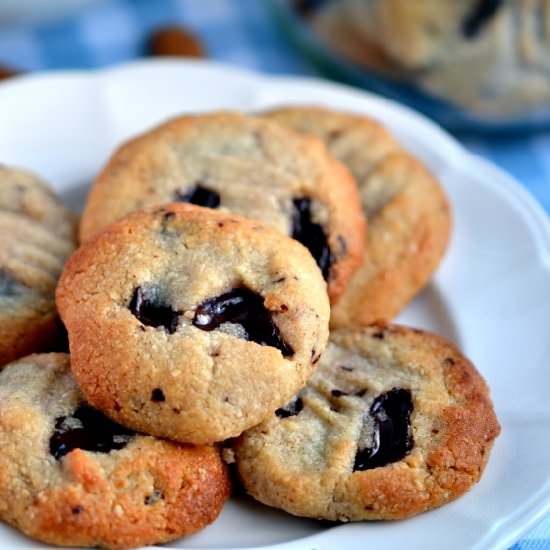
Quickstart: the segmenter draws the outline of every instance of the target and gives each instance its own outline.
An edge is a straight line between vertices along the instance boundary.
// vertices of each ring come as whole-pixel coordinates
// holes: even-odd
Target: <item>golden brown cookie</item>
[[[267,113],[268,117],[299,131],[316,137],[324,141],[329,151],[350,170],[358,184],[364,212],[368,218],[369,228],[366,238],[363,264],[355,273],[346,291],[332,310],[331,325],[337,327],[365,324],[381,319],[391,320],[424,287],[439,264],[448,244],[451,218],[448,201],[441,186],[419,161],[406,152],[380,124],[367,117],[312,107],[292,107]]]
[[[548,60],[550,47],[550,0],[522,0],[518,1],[496,0],[340,0],[316,2],[305,21],[326,47],[362,68],[389,82],[390,86],[406,100],[409,89],[415,88],[424,93],[424,104],[432,106],[444,122],[451,123],[464,110],[489,126],[499,121],[521,121],[525,114],[530,121],[539,111],[543,117],[550,98],[550,80],[548,76]],[[403,83],[409,88],[400,92],[394,87]],[[468,124],[465,116],[461,126]]]
[[[258,220],[298,240],[310,250],[328,283],[330,300],[335,303],[344,291],[351,277],[362,261],[365,224],[356,187],[346,168],[328,155],[323,144],[314,138],[302,136],[273,122],[235,113],[216,113],[176,118],[128,142],[117,150],[92,187],[83,215],[80,232],[81,240],[85,241],[99,230],[130,212],[146,207],[172,202],[185,202],[222,210]]]
[[[174,204],[132,214],[85,243],[68,261],[57,290],[57,304],[69,335],[73,371],[88,400],[113,419],[140,431],[184,442],[209,443],[233,437],[262,421],[292,396],[306,382],[328,339],[329,306],[325,283],[312,257],[300,243],[254,221],[197,206]]]
[[[0,232],[2,236],[0,243],[0,367],[17,358],[33,352],[54,350],[59,334],[59,328],[54,299],[54,291],[65,260],[76,247],[76,229],[75,218],[45,184],[33,174],[23,170],[0,165]]]
[[[235,444],[236,464],[246,490],[259,501],[296,515],[329,520],[350,521],[405,518],[441,505],[463,494],[478,481],[486,464],[493,442],[500,430],[485,382],[469,361],[451,344],[432,334],[396,325],[386,325],[379,323],[366,328],[344,329],[334,332],[314,374],[294,399],[265,422],[243,434]]]
[[[87,404],[70,373],[68,354],[44,354],[28,356],[7,366],[0,374],[0,518],[32,537],[53,545],[122,548],[162,543],[193,533],[211,523],[218,515],[229,494],[229,478],[218,450],[212,447],[184,446],[135,433],[113,422]]]

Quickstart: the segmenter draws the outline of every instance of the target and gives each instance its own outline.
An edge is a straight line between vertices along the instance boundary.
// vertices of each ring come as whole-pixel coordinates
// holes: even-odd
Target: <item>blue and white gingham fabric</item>
[[[89,68],[118,63],[145,55],[145,44],[149,31],[163,24],[180,23],[193,30],[205,44],[209,58],[251,69],[276,74],[315,74],[314,70],[288,43],[274,22],[265,0],[98,0],[77,14],[56,22],[30,26],[9,26],[0,24],[0,63],[30,71],[49,69]],[[511,137],[476,139],[462,139],[463,144],[474,152],[488,158],[514,175],[550,213],[550,132]],[[550,550],[550,516],[513,546],[511,550]]]

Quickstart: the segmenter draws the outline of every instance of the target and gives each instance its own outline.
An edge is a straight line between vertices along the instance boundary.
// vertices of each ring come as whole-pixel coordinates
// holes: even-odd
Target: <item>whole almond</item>
[[[173,26],[167,26],[158,29],[151,35],[149,43],[149,50],[152,55],[157,56],[172,56],[195,57],[205,57],[204,49],[199,39],[191,32],[181,27]]]

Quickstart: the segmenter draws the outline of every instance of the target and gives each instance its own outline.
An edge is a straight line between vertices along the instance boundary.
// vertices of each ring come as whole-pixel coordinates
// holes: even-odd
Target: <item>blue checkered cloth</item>
[[[250,69],[276,74],[316,75],[315,69],[298,55],[274,22],[265,0],[98,0],[89,7],[75,15],[53,23],[28,26],[0,26],[0,63],[30,71],[48,69],[91,68],[118,63],[146,55],[146,40],[150,31],[161,25],[179,23],[192,29],[205,45],[210,58]],[[514,175],[543,206],[550,213],[550,133],[497,138],[460,139],[473,152],[488,158]],[[514,545],[511,550],[550,550],[550,516]]]

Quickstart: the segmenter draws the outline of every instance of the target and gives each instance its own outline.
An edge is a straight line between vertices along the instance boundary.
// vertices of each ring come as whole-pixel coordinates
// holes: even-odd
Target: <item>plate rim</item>
[[[546,251],[550,255],[550,218],[543,207],[515,177],[494,163],[469,151],[453,136],[437,122],[408,106],[366,90],[360,89],[349,84],[333,82],[320,78],[309,76],[279,75],[262,73],[249,69],[217,61],[191,59],[179,60],[168,57],[163,57],[153,60],[141,59],[115,64],[107,67],[91,69],[62,69],[21,74],[0,83],[0,93],[22,86],[35,85],[40,82],[79,78],[94,80],[117,79],[126,74],[138,73],[153,70],[177,70],[182,68],[206,72],[225,73],[230,77],[236,77],[249,80],[255,83],[267,83],[279,85],[289,84],[322,88],[331,92],[351,94],[357,98],[379,104],[409,119],[419,125],[435,139],[445,144],[446,148],[470,162],[476,162],[486,171],[490,171],[502,182],[497,184],[493,180],[488,180],[494,189],[503,190],[518,199],[535,217],[540,226],[538,232],[549,233],[541,238],[547,238]]]

